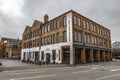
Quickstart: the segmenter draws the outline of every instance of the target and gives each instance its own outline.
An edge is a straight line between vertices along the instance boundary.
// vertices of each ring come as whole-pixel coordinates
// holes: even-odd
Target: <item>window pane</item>
[[[56,50],[53,50],[52,53],[52,59],[55,60],[56,60]]]
[[[77,24],[77,20],[75,19],[77,19],[75,15],[74,17],[74,24],[76,25]]]
[[[50,36],[47,37],[47,41],[48,43],[46,44],[50,44]]]
[[[44,51],[42,51],[41,58],[41,60],[44,60]]]
[[[88,33],[87,38],[88,43],[87,41],[88,45],[90,42],[90,35]]]
[[[81,26],[81,22],[79,17],[78,20],[78,26]]]
[[[84,36],[84,43],[86,43],[86,33]]]
[[[59,59],[58,59],[60,62],[60,49],[59,52]]]
[[[57,28],[59,28],[59,19],[57,22]]]
[[[50,30],[50,23],[48,26],[48,33]]]
[[[87,29],[89,29],[89,22],[87,22]]]
[[[75,29],[74,32],[74,41],[78,41],[78,33]]]
[[[59,43],[59,33],[57,33],[56,36],[56,42]]]
[[[67,24],[66,17],[67,16],[63,17],[64,26],[68,25]]]
[[[45,34],[47,31],[47,26],[45,26]]]
[[[83,25],[85,29],[86,27],[86,21],[83,21]]]
[[[56,29],[56,21],[54,21],[54,29]]]
[[[65,30],[63,33],[63,42],[67,42],[67,34]]]

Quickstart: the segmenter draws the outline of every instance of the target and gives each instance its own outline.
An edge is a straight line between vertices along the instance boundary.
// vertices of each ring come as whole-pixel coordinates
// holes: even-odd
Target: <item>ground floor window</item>
[[[44,60],[44,51],[42,51],[41,54],[41,60]]]
[[[56,60],[56,50],[53,50],[52,53],[52,60]]]
[[[60,49],[59,52],[59,56],[58,60],[60,61]]]

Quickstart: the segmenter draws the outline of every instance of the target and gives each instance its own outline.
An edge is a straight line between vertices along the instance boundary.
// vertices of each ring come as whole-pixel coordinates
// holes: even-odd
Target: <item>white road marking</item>
[[[19,70],[7,71],[3,71],[6,72],[11,72],[9,73],[14,72],[19,72],[32,71],[37,71],[50,70],[56,69],[59,70],[64,70],[62,69],[66,70],[65,69],[67,70],[72,68],[70,67],[59,67],[57,68],[49,68],[37,69],[31,69],[23,70]]]
[[[120,71],[120,69],[112,69],[109,71]]]
[[[112,77],[120,76],[120,74],[114,74],[116,75],[111,75],[98,78],[94,79],[96,80],[100,80]]]
[[[11,72],[9,73],[14,72],[20,72],[33,71],[38,71],[49,70],[47,69],[26,69],[28,70],[24,69],[26,70],[19,70],[7,71],[2,71],[4,72],[8,72],[6,73]]]
[[[95,71],[97,70],[87,70],[83,71],[78,71],[72,73],[75,74],[87,72]]]
[[[38,78],[49,77],[56,76],[56,74],[51,74],[53,75],[44,75],[40,76],[28,77],[20,78],[8,79],[11,80],[20,80],[33,79]]]
[[[15,75],[26,74],[38,73],[42,73],[47,71],[42,71],[40,72],[30,72],[18,73],[11,73],[6,75]]]

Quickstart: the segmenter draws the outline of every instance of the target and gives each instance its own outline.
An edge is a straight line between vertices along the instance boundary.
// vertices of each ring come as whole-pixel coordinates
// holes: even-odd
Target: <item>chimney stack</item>
[[[48,22],[48,20],[49,16],[46,14],[45,13],[44,19],[44,23]]]

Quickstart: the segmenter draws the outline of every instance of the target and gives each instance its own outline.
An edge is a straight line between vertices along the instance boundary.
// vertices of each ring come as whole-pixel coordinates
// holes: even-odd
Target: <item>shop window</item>
[[[56,50],[52,50],[52,60],[56,60]]]
[[[59,52],[59,59],[58,59],[60,62],[60,49]]]
[[[41,60],[44,60],[44,51],[42,51],[41,54]]]

